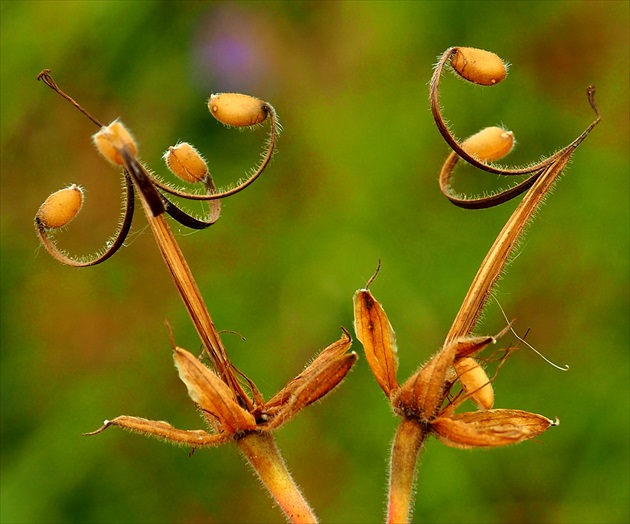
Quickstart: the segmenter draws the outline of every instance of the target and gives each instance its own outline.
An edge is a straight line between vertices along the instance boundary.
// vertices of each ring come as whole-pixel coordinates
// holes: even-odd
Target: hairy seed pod
[[[208,104],[211,114],[219,121],[227,125],[241,127],[252,126],[262,123],[267,117],[269,111],[267,105],[260,99],[250,96],[237,93],[223,93],[211,95]]]
[[[93,141],[99,151],[107,160],[116,165],[123,165],[124,161],[117,149],[121,149],[126,146],[134,157],[137,152],[137,147],[135,141],[125,126],[120,122],[116,120],[109,125],[102,127],[100,131],[93,135]]]
[[[490,86],[500,82],[507,76],[507,67],[500,57],[494,53],[479,49],[466,47],[458,47],[453,50],[451,57],[451,65],[456,72],[465,79],[479,85]]]
[[[195,148],[186,141],[170,147],[163,157],[167,166],[171,172],[184,181],[193,183],[202,181],[208,175],[208,168],[206,162]]]
[[[512,150],[514,143],[514,136],[512,132],[498,127],[487,127],[468,138],[461,144],[462,149],[472,156],[474,156],[482,161],[495,161],[505,156]]]
[[[68,187],[52,193],[44,202],[39,209],[36,216],[44,227],[51,229],[57,229],[66,225],[77,215],[81,208],[83,203],[83,189],[79,186],[75,184]]]
[[[485,410],[492,408],[494,401],[494,394],[492,386],[485,371],[474,358],[468,357],[457,360],[454,366],[456,370],[463,389],[469,394],[471,399],[480,409]]]

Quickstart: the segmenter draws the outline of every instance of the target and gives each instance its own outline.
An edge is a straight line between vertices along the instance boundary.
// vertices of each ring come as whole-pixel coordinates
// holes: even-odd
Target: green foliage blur
[[[51,68],[57,83],[103,122],[120,117],[136,136],[142,159],[163,174],[162,152],[181,139],[201,149],[219,186],[233,182],[257,161],[267,128],[241,132],[220,126],[207,112],[206,101],[211,92],[236,91],[255,95],[274,104],[284,128],[277,155],[260,181],[224,203],[221,220],[203,233],[174,228],[219,329],[234,330],[246,338],[224,334],[234,364],[254,380],[267,399],[299,372],[315,353],[340,337],[340,325],[352,330],[352,297],[382,260],[381,273],[370,288],[387,312],[398,336],[401,382],[439,347],[479,264],[516,202],[482,212],[452,207],[438,191],[437,176],[448,149],[433,124],[428,104],[428,83],[437,56],[454,44],[492,50],[512,64],[507,80],[494,88],[476,88],[447,74],[442,87],[444,111],[457,135],[463,138],[488,125],[502,124],[514,131],[519,144],[508,161],[523,165],[572,141],[593,119],[584,91],[594,83],[603,120],[581,147],[525,238],[495,295],[521,335],[549,358],[572,369],[558,372],[525,347],[510,358],[495,381],[496,406],[524,409],[560,419],[562,424],[537,440],[506,449],[466,452],[430,440],[420,465],[414,518],[416,522],[473,523],[621,523],[629,521],[628,212],[629,3],[624,1],[246,2],[92,1],[3,1],[1,5],[1,284],[1,350],[2,448],[0,518],[3,523],[168,523],[280,522],[284,520],[233,446],[190,452],[113,428],[94,438],[80,436],[121,413],[163,420],[186,430],[204,427],[173,368],[166,319],[171,323],[177,344],[195,352],[200,344],[139,212],[125,248],[101,266],[77,270],[57,264],[38,244],[31,221],[47,195],[73,182],[88,190],[83,212],[58,238],[72,254],[86,254],[101,248],[119,219],[119,174],[98,155],[90,141],[96,127],[35,78],[42,69]],[[275,434],[291,471],[324,523],[371,523],[383,520],[389,444],[398,423],[362,357],[340,389]],[[457,180],[466,191],[487,191],[501,183],[490,175],[461,168]],[[506,324],[495,302],[488,305],[479,333],[496,333]]]

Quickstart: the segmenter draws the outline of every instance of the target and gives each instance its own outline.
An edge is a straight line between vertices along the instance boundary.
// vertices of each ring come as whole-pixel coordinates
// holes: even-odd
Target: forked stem
[[[278,503],[289,522],[296,524],[315,524],[318,520],[291,476],[271,434],[266,432],[252,432],[237,440],[237,444],[240,450],[247,458],[249,462],[265,486]]]
[[[427,434],[417,421],[404,417],[394,437],[391,454],[387,518],[387,524],[398,524],[407,523],[411,520],[416,470],[419,454],[423,447]]]

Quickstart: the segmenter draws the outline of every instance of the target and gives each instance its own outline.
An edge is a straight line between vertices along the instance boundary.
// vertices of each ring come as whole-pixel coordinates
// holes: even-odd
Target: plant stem
[[[404,417],[397,430],[392,446],[390,466],[389,495],[387,513],[387,524],[400,524],[410,522],[411,518],[416,468],[419,455],[425,441],[427,434],[417,421]]]
[[[286,516],[288,521],[292,523],[317,523],[317,518],[299,490],[291,476],[271,434],[259,432],[252,432],[237,440],[238,447],[248,460],[269,492],[275,499]]]

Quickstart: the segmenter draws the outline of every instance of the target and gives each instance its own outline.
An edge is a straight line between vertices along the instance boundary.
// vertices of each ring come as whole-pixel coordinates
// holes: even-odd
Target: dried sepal
[[[479,85],[489,86],[494,85],[502,81],[507,75],[507,67],[500,57],[494,53],[476,48],[466,47],[457,47],[452,50],[450,58],[451,66],[460,76],[469,81]]]
[[[287,383],[287,385],[269,400],[265,405],[267,409],[278,407],[284,403],[298,390],[306,383],[310,381],[326,366],[332,361],[336,360],[344,355],[352,345],[352,339],[345,329],[340,339],[331,344],[321,351],[305,369],[296,377]]]
[[[136,143],[131,134],[121,121],[115,120],[110,125],[102,127],[97,133],[93,135],[93,141],[98,150],[107,160],[116,165],[125,165],[124,159],[120,152],[123,148],[127,147],[131,155],[135,157],[137,153],[137,148]]]
[[[456,361],[454,367],[456,371],[463,390],[467,393],[470,399],[482,410],[487,410],[491,409],[494,403],[494,393],[493,388],[488,376],[485,371],[475,359],[471,357],[466,357]]]
[[[101,428],[95,431],[83,434],[86,436],[90,436],[98,434],[102,432],[110,426],[117,426],[122,428],[142,435],[159,439],[178,445],[189,445],[193,447],[200,447],[217,446],[227,441],[232,436],[226,433],[216,434],[210,434],[202,430],[181,430],[176,428],[164,421],[155,421],[133,416],[119,416],[112,420],[106,420]]]
[[[431,424],[432,431],[442,442],[450,446],[464,449],[477,448],[499,447],[518,443],[535,437],[546,431],[549,427],[559,425],[559,420],[553,421],[541,415],[519,410],[501,409],[469,412],[446,417],[437,417]]]
[[[388,397],[393,391],[397,390],[399,386],[396,376],[398,365],[398,359],[395,333],[382,306],[378,303],[369,290],[361,289],[356,292],[353,299],[354,307],[354,320],[355,330],[358,340],[362,343],[368,363],[378,383]]]
[[[163,157],[167,166],[171,172],[179,178],[187,182],[192,183],[203,181],[208,175],[208,169],[207,164],[199,152],[193,146],[186,142],[182,142],[170,147]]]
[[[512,132],[499,127],[494,126],[485,128],[463,141],[461,146],[464,151],[482,161],[487,162],[498,160],[510,153],[514,145],[514,136]]]
[[[281,406],[265,429],[269,430],[274,429],[287,422],[303,409],[327,395],[341,383],[357,360],[357,356],[355,352],[334,357],[324,362],[311,372],[308,377]]]
[[[73,184],[65,188],[52,193],[44,202],[40,207],[35,218],[47,229],[58,229],[68,224],[79,212],[83,204],[84,194],[83,187]]]
[[[181,348],[175,348],[174,359],[181,379],[187,387],[189,395],[195,403],[218,420],[222,429],[229,433],[233,433],[255,429],[256,421],[252,414],[241,407],[237,402],[234,392],[211,370],[203,364],[191,353]]]

